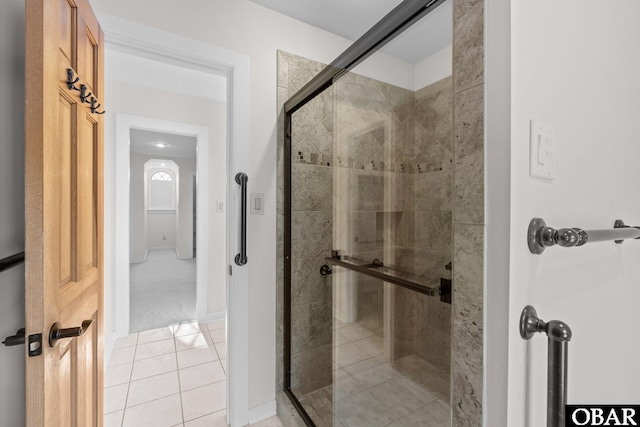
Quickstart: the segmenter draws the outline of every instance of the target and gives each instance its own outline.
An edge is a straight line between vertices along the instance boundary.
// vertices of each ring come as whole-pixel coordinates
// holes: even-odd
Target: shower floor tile
[[[334,326],[339,325],[334,331],[333,384],[301,396],[297,396],[300,402],[318,427],[373,427],[377,426],[396,427],[450,427],[451,410],[449,403],[449,374],[434,366],[417,356],[412,355],[390,362],[383,357],[383,339],[360,324],[348,324],[334,320]]]

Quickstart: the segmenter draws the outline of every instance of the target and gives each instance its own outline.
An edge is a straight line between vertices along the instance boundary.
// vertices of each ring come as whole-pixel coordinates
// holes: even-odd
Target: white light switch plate
[[[251,193],[250,198],[250,204],[251,202],[250,211],[251,215],[264,215],[264,193]]]
[[[555,179],[556,173],[556,148],[555,131],[550,127],[538,121],[530,120],[530,176],[550,180]]]

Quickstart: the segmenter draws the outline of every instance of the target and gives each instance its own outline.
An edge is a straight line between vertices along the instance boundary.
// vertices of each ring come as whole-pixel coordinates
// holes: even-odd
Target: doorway
[[[130,202],[127,208],[116,211],[126,216],[116,229],[127,242],[124,252],[127,255],[118,271],[123,276],[129,272],[129,278],[116,282],[116,319],[128,322],[126,336],[116,341],[105,374],[105,419],[114,419],[123,425],[135,425],[160,413],[153,408],[161,401],[163,406],[182,409],[176,412],[186,418],[178,420],[182,422],[220,413],[226,417],[226,373],[223,367],[226,363],[225,311],[212,312],[212,301],[217,305],[215,310],[226,309],[224,264],[218,265],[212,262],[193,262],[189,239],[180,237],[179,222],[191,223],[192,207],[190,202],[185,203],[185,213],[180,215],[180,204],[188,198],[192,171],[195,169],[197,179],[196,192],[200,201],[196,236],[200,259],[223,258],[226,250],[224,238],[212,241],[215,238],[226,235],[224,215],[217,225],[213,214],[208,210],[210,196],[223,198],[226,190],[223,183],[219,197],[209,184],[215,177],[209,155],[213,153],[214,138],[211,137],[210,128],[122,114],[116,116],[118,148],[127,148],[118,152],[129,160],[119,158],[116,166],[128,172],[123,186],[116,185],[116,196],[122,203]],[[143,131],[148,134],[173,134],[194,140],[195,158],[191,160],[173,156],[173,160],[153,153],[136,153],[136,138],[132,136]],[[191,310],[178,310],[177,313],[163,313],[162,303],[178,304],[185,298],[193,297]],[[153,184],[166,184],[173,190],[183,188],[164,198],[149,193],[154,191]],[[192,404],[198,393],[216,395],[215,403]],[[134,317],[141,299],[148,299],[146,312]],[[136,274],[142,270],[152,278],[138,283]],[[191,277],[193,289],[185,289]],[[136,289],[136,286],[149,286],[153,289]],[[188,228],[181,237],[192,235]],[[141,184],[136,192],[133,187],[135,183]],[[181,385],[192,384],[189,390]],[[155,177],[161,178],[158,183],[153,182]],[[217,171],[224,177],[224,169]],[[136,240],[142,240],[144,244],[138,245]]]
[[[197,141],[194,137],[131,128],[130,133],[130,287],[130,332],[140,332],[196,320],[196,260],[194,252],[196,236],[195,218],[196,176],[196,163]],[[221,241],[220,247],[224,251],[224,245]]]
[[[198,322],[219,331],[217,320],[226,319],[226,333],[230,363],[226,372],[228,379],[225,386],[227,421],[232,425],[246,425],[248,421],[248,309],[247,305],[248,275],[247,267],[234,267],[233,276],[225,274],[239,248],[239,225],[240,189],[232,180],[236,173],[247,170],[248,137],[249,83],[248,57],[236,53],[129,22],[103,15],[100,19],[106,34],[107,64],[112,64],[110,54],[133,54],[135,61],[149,59],[225,78],[226,114],[223,122],[225,155],[218,156],[226,171],[225,179],[221,181],[225,195],[219,200],[203,190],[203,185],[196,185],[197,198],[196,237],[197,257],[210,261],[197,264],[197,296],[196,313]],[[194,136],[200,141],[211,140],[211,130],[194,124],[193,117],[187,117],[176,122],[168,118],[150,119],[151,112],[156,106],[154,98],[131,93],[122,86],[117,91],[128,99],[120,105],[114,105],[112,91],[110,96],[112,111],[106,118],[112,122],[107,128],[107,137],[114,141],[115,151],[107,153],[106,180],[114,182],[113,188],[107,190],[107,210],[112,214],[105,222],[114,230],[112,240],[106,239],[114,259],[107,261],[106,283],[114,283],[114,287],[105,291],[105,304],[107,308],[105,349],[108,355],[116,345],[116,339],[127,337],[129,330],[129,317],[121,315],[119,307],[128,307],[128,293],[118,287],[128,282],[129,248],[128,234],[129,194],[118,189],[128,188],[129,170],[128,134],[131,128]],[[221,254],[206,253],[207,246],[202,239],[210,234],[203,208],[214,205],[226,208],[216,217],[229,224],[219,240],[227,243]],[[204,299],[199,297],[207,291],[201,270],[214,261],[220,261],[224,267],[223,288],[227,295],[217,298],[209,292]],[[213,153],[206,144],[198,143],[197,158],[209,159]],[[198,166],[197,183],[209,181],[208,171]],[[223,311],[211,311],[211,302],[223,299]],[[152,81],[156,77],[155,68],[146,73],[146,80]],[[185,79],[177,79],[170,84],[174,86],[184,86]],[[138,109],[128,108],[137,100],[145,101]],[[108,65],[107,80],[113,75],[114,68]],[[108,135],[112,128],[115,134]],[[195,109],[198,114],[203,110]]]

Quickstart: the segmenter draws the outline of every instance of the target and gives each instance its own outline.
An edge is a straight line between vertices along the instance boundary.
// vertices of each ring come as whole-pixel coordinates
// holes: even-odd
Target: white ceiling
[[[130,147],[131,151],[142,154],[174,158],[187,158],[196,159],[196,138],[187,136],[155,132],[135,129],[131,129],[130,134]],[[155,145],[160,142],[166,144],[166,147],[160,148]]]
[[[250,1],[350,40],[355,41],[402,1],[399,0],[251,0]],[[417,63],[448,46],[451,44],[452,24],[452,1],[448,0],[400,36],[383,48],[383,52],[413,64]]]

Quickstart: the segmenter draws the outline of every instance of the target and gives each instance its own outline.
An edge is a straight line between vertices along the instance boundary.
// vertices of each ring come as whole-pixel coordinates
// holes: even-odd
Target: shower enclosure
[[[333,426],[422,425],[449,427],[452,419],[452,305],[453,283],[454,117],[453,77],[415,79],[411,87],[372,77],[372,68],[393,60],[394,43],[407,39],[412,25],[433,10],[450,17],[451,3],[439,2],[418,6],[419,2],[405,1],[329,66],[279,51],[279,89],[288,96],[283,108],[282,193],[282,295],[282,387],[307,426]],[[409,27],[400,37],[389,41]]]

